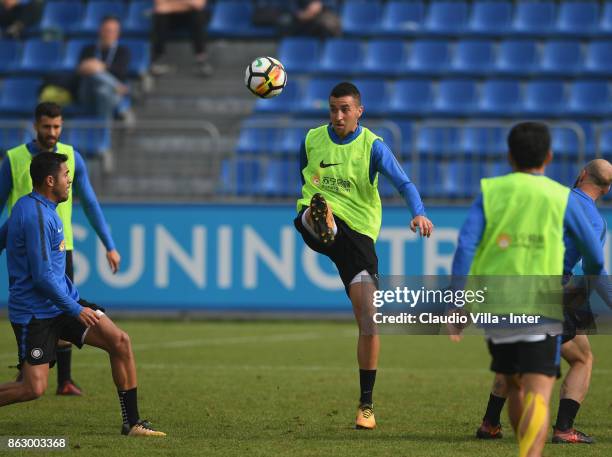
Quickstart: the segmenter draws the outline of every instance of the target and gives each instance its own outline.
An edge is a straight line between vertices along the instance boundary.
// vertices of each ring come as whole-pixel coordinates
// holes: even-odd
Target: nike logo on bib
[[[329,163],[327,164],[323,162],[323,160],[322,159],[319,165],[321,168],[325,168],[337,165],[339,165],[342,163]]]

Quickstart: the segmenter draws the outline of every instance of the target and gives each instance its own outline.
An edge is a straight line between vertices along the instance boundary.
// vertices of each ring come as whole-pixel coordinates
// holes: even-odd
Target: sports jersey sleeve
[[[26,217],[22,214],[20,215],[24,233],[26,253],[31,270],[32,280],[35,288],[44,296],[53,302],[57,307],[74,316],[78,316],[83,308],[75,300],[63,292],[55,280],[53,274],[51,253],[52,251],[52,245],[51,241],[52,229],[47,220],[45,220],[41,209],[37,208],[36,214]]]
[[[383,141],[376,139],[372,146],[370,165],[370,182],[374,182],[376,172],[380,173],[386,177],[398,191],[401,194],[410,210],[413,217],[420,215],[425,215],[425,209],[418,191],[415,186],[410,180],[390,149]]]
[[[8,219],[0,228],[0,255],[6,248],[7,243],[8,227]]]
[[[0,166],[0,214],[3,212],[9,196],[12,189],[12,177],[11,170],[10,161],[7,156],[2,160],[2,164]]]
[[[483,206],[482,193],[476,199],[469,210],[468,215],[459,233],[458,244],[453,260],[452,267],[452,276],[461,277],[468,275],[475,253],[484,233],[486,224]]]
[[[77,193],[81,200],[82,205],[87,218],[105,247],[107,251],[115,250],[115,246],[105,219],[95,193],[89,180],[86,165],[80,154],[75,149],[75,171],[74,186]]]
[[[564,226],[568,235],[575,244],[583,259],[583,269],[586,275],[594,275],[605,274],[603,252],[599,240],[580,205],[570,194],[564,218]]]

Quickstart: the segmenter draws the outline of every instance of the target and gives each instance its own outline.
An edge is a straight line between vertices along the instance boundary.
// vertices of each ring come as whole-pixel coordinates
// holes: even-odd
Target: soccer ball
[[[287,82],[287,74],[281,62],[271,57],[258,57],[246,67],[245,78],[245,86],[255,95],[262,98],[271,98],[281,93]]]

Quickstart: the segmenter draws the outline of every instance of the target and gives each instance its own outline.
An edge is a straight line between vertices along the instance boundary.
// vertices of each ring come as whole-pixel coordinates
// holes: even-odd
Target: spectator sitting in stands
[[[290,30],[291,33],[297,35],[307,35],[322,38],[333,36],[339,36],[341,33],[341,24],[339,16],[334,12],[324,6],[322,0],[294,0],[293,23]]]
[[[1,35],[3,35],[17,39],[21,37],[22,33],[27,27],[35,24],[40,20],[43,4],[43,0],[0,0],[0,27]]]
[[[206,25],[208,21],[209,13],[206,0],[154,0],[154,8],[152,42],[152,59],[151,72],[155,75],[161,75],[171,70],[170,66],[159,62],[161,58],[164,55],[168,29],[170,26],[174,27],[178,26],[188,27],[199,73],[204,76],[212,75],[212,67],[208,61],[208,56],[206,50]]]
[[[106,119],[111,118],[116,109],[118,109],[123,99],[129,93],[129,88],[126,83],[130,61],[130,53],[128,48],[118,44],[120,33],[120,22],[116,17],[108,16],[101,21],[98,36],[98,42],[84,47],[80,55],[77,72],[79,76],[79,91],[78,96],[79,102],[91,112]],[[127,121],[132,121],[133,113],[128,108],[117,114]]]

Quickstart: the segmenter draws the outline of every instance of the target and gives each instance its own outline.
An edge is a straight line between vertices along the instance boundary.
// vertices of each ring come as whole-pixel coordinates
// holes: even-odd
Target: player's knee
[[[129,335],[125,331],[120,330],[114,342],[114,351],[118,354],[123,355],[127,355],[131,353],[131,343]]]
[[[46,383],[41,381],[42,382],[36,382],[25,386],[25,394],[26,400],[34,400],[40,398],[45,392],[47,387]]]

